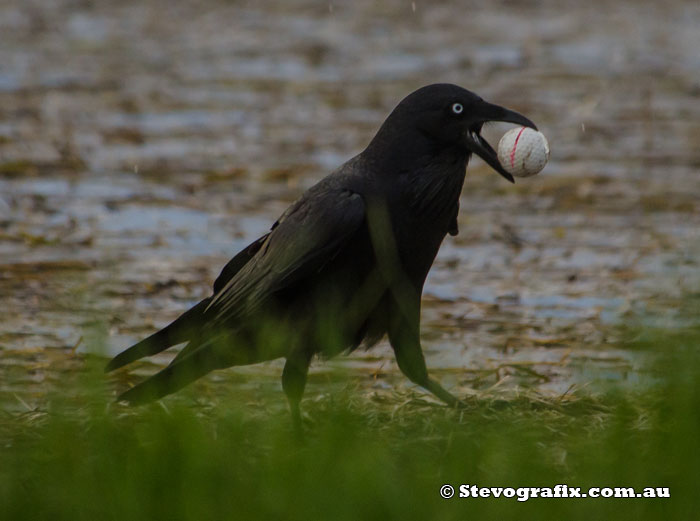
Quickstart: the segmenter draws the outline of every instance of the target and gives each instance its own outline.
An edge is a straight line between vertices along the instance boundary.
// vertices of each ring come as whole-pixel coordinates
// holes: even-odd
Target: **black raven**
[[[387,332],[399,367],[407,377],[451,406],[461,403],[428,375],[420,342],[420,300],[424,281],[446,234],[456,235],[460,194],[471,153],[475,153],[511,183],[514,178],[501,166],[493,149],[479,133],[486,121],[504,121],[537,129],[530,120],[515,112],[487,102],[468,90],[452,84],[434,84],[419,89],[403,99],[384,122],[366,149],[308,190],[281,215],[268,232],[237,254],[224,268],[214,284],[213,295],[198,303],[168,326],[117,355],[106,367],[107,372],[177,344],[187,343],[166,368],[120,395],[117,399],[137,403],[153,400],[175,391],[215,369],[286,357],[281,383],[288,398],[295,427],[300,425],[299,405],[306,382],[309,363],[315,354],[328,356],[376,343]]]

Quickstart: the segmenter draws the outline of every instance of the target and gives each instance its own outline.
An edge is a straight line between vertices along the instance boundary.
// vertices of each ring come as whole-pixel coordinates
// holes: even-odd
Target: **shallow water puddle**
[[[54,385],[62,371],[75,370],[86,352],[114,353],[166,323],[206,294],[226,260],[267,229],[300,192],[364,147],[389,110],[409,91],[434,80],[453,81],[531,116],[551,140],[552,160],[543,174],[510,186],[476,159],[469,168],[461,205],[459,237],[447,238],[426,285],[422,325],[427,363],[447,385],[463,390],[527,386],[554,393],[618,382],[637,385],[646,381],[643,356],[620,347],[620,329],[646,325],[671,328],[698,325],[695,302],[700,286],[700,175],[700,84],[697,80],[700,8],[695,2],[677,2],[678,16],[651,2],[624,2],[601,9],[548,2],[518,5],[506,12],[498,5],[481,5],[476,17],[453,16],[461,7],[451,3],[384,6],[364,0],[330,10],[311,2],[262,8],[210,0],[174,9],[159,1],[83,7],[66,1],[30,6],[8,4],[0,7],[0,233],[0,367],[1,395]],[[339,371],[349,371],[370,389],[406,384],[398,372],[387,344],[312,366],[313,378],[328,385]],[[277,382],[279,363],[221,373],[211,381]],[[494,144],[505,127],[492,126],[485,133]]]

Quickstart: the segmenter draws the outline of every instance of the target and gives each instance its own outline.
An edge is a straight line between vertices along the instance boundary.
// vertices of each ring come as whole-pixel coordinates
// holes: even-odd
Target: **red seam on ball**
[[[527,127],[522,127],[517,136],[516,137],[510,156],[511,169],[512,168],[514,168],[514,162],[517,145],[521,135],[525,129]]]

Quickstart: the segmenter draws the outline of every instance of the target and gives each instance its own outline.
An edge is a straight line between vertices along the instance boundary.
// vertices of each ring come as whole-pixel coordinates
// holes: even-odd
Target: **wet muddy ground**
[[[412,89],[436,81],[453,81],[531,117],[549,138],[553,157],[542,174],[510,185],[476,159],[467,170],[457,238],[447,238],[426,285],[422,325],[425,354],[431,371],[458,394],[490,388],[533,388],[546,394],[598,387],[608,382],[636,385],[647,381],[644,356],[625,347],[626,332],[642,325],[675,328],[697,325],[700,289],[700,52],[700,5],[696,2],[528,2],[293,2],[264,7],[254,2],[97,2],[45,1],[0,2],[0,395],[35,400],[80,366],[85,353],[113,354],[163,325],[208,293],[218,271],[233,254],[264,231],[299,193],[363,148],[393,106]],[[340,371],[374,392],[408,385],[398,372],[386,343],[371,351],[313,364],[312,381],[329,384]],[[209,380],[243,387],[278,386],[279,362],[218,373]],[[507,126],[495,125],[485,132],[494,144]],[[137,376],[153,369],[146,363],[135,370]],[[311,384],[311,393],[330,388]]]

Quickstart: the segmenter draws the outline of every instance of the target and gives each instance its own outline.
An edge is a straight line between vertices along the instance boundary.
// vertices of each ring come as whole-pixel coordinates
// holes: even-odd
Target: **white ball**
[[[498,145],[498,157],[499,161],[506,171],[517,177],[528,177],[539,173],[547,163],[550,151],[547,140],[542,133],[527,127],[518,127],[510,130],[503,135]]]

